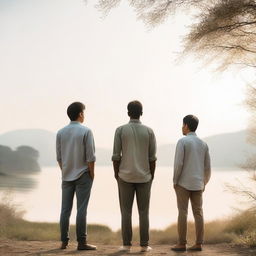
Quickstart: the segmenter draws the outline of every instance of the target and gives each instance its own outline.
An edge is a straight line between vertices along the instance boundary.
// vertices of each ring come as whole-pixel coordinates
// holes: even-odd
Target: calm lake
[[[29,177],[31,188],[25,190],[25,184],[23,189],[17,189],[13,188],[13,180],[8,187],[8,181],[6,177],[0,177],[2,184],[0,192],[2,200],[6,194],[12,199],[13,203],[18,204],[19,208],[26,211],[24,218],[31,221],[52,222],[58,222],[59,218],[61,198],[61,175],[60,170],[56,167],[44,167],[40,173]],[[234,169],[213,168],[212,177],[208,185],[204,194],[204,213],[206,221],[227,217],[234,213],[238,209],[246,208],[245,199],[234,194],[228,190],[226,184],[241,186],[241,182],[246,186],[250,184],[249,175],[246,171]],[[106,224],[114,230],[120,229],[120,215],[118,199],[117,186],[111,166],[100,166],[95,169],[96,174],[88,210],[88,223]],[[176,197],[172,185],[172,178],[173,170],[169,167],[157,167],[155,178],[152,188],[150,214],[150,220],[151,228],[158,229],[162,229],[175,222],[177,218]],[[135,202],[134,206],[133,221],[134,226],[138,226],[138,220],[137,207]],[[74,207],[71,219],[71,223],[75,223],[76,204],[74,201]],[[23,179],[17,178],[16,182],[24,182]],[[189,214],[189,218],[192,219],[191,208]]]

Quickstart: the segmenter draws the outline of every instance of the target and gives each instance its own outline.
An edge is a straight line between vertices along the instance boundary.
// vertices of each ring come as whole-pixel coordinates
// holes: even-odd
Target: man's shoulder
[[[116,128],[117,132],[119,130],[120,131],[127,128],[130,128],[132,124],[131,123],[128,123],[124,124]],[[140,127],[143,127],[144,129],[149,131],[150,133],[154,133],[152,128],[151,128],[148,126],[141,123],[140,122]]]
[[[121,131],[123,128],[128,127],[129,124],[125,124],[118,126],[116,129],[116,131]]]
[[[193,143],[194,145],[195,141],[198,145],[198,142],[201,146],[206,147],[208,147],[206,142],[196,135],[197,136],[185,136],[183,137],[178,141],[182,141],[180,142],[184,144],[184,145]]]
[[[68,125],[65,126],[57,131],[57,135],[62,134],[64,132],[66,131],[64,130],[67,130]]]
[[[144,124],[140,124],[143,125],[141,126],[148,130],[148,132],[152,134],[153,133],[154,133],[153,129],[150,127]]]
[[[191,136],[185,136],[181,138],[180,138],[177,143],[178,144],[186,145],[187,144],[191,142],[194,138],[191,138]]]
[[[60,129],[57,133],[57,135],[60,134],[66,133],[68,131],[72,131],[76,132],[74,131],[85,133],[91,132],[91,129],[88,127],[81,124],[75,125],[76,126],[72,125],[69,124]]]
[[[178,143],[182,143],[186,142],[187,138],[187,136],[185,136],[181,138],[177,141],[177,145]]]

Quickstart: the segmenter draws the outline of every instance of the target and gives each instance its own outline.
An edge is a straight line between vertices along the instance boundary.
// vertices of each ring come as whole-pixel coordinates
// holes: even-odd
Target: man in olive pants
[[[115,173],[115,177],[118,181],[119,197],[122,220],[122,230],[123,246],[119,249],[122,251],[130,251],[132,244],[132,225],[131,220],[133,203],[135,193],[136,196],[139,214],[140,232],[140,238],[141,252],[147,252],[152,249],[149,245],[149,206],[152,181],[154,177],[156,156],[156,143],[154,133],[152,129],[144,125],[140,121],[140,117],[142,114],[142,104],[137,101],[132,101],[127,106],[130,119],[129,123],[117,128],[115,133],[113,153],[112,159]]]

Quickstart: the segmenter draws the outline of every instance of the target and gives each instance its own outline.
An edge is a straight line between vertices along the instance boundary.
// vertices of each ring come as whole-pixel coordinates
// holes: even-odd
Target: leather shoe
[[[181,252],[182,251],[186,251],[186,245],[182,245],[178,244],[171,248],[172,251],[176,251]]]
[[[193,245],[194,246],[188,248],[189,251],[202,251],[202,245],[200,244],[197,244]]]
[[[60,248],[61,249],[67,249],[68,245],[68,242],[62,242]]]
[[[78,243],[77,250],[95,250],[98,248],[95,246],[90,244],[84,243]]]

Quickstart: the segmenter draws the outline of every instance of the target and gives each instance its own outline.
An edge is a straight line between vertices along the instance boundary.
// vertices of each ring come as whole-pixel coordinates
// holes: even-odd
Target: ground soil
[[[150,253],[140,253],[140,246],[134,246],[129,254],[125,253],[118,252],[118,246],[97,244],[97,251],[76,251],[76,242],[71,242],[67,250],[62,250],[58,249],[60,243],[55,241],[24,241],[4,240],[0,240],[0,256],[9,256],[32,255],[36,256],[47,255],[55,255],[59,256],[64,255],[81,255],[92,256],[97,255],[106,256],[145,255],[145,254],[150,255],[161,256],[165,255],[174,256],[176,255],[181,256],[213,256],[217,255],[226,256],[256,256],[256,248],[245,248],[233,246],[226,244],[209,245],[205,245],[202,252],[188,252],[175,253],[170,250],[171,245],[152,245],[153,249]]]

